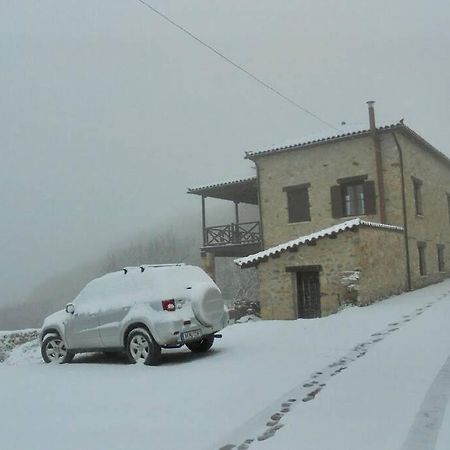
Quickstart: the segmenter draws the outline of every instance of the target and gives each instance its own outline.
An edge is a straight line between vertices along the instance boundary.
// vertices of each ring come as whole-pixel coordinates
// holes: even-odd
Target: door
[[[121,333],[124,319],[128,313],[132,305],[136,304],[137,292],[137,287],[135,283],[135,279],[143,278],[144,274],[139,271],[137,275],[133,272],[115,278],[109,281],[108,285],[104,287],[102,293],[106,303],[99,313],[98,317],[100,337],[104,347],[109,348],[116,348],[123,347],[123,343],[121,340]]]
[[[301,271],[297,273],[297,292],[298,314],[298,318],[314,318],[321,317],[320,292],[320,280],[318,271]]]
[[[122,322],[130,309],[128,306],[121,306],[120,303],[112,306],[107,310],[101,312],[98,317],[99,330],[102,343],[105,348],[119,348],[123,346],[123,342],[121,340],[121,330]]]
[[[89,308],[85,305],[75,304],[75,311],[67,321],[65,325],[65,331],[67,343],[69,348],[82,350],[87,349],[98,349],[102,347],[100,338],[98,318],[98,313],[93,308]]]

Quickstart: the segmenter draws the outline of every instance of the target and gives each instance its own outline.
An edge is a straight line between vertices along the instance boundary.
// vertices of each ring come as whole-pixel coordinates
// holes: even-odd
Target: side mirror
[[[72,303],[68,303],[65,308],[65,311],[70,314],[74,314],[75,310],[75,308],[73,304]]]

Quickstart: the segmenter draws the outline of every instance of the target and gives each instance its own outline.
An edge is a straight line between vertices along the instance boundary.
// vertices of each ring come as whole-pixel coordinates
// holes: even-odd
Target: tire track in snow
[[[433,450],[435,447],[445,412],[450,396],[450,355],[433,381],[422,403],[418,413],[411,427],[404,444],[401,450]]]
[[[222,440],[228,443],[208,448],[215,450],[247,450],[252,444],[272,438],[284,425],[281,419],[295,407],[300,407],[315,399],[318,394],[326,387],[327,381],[345,371],[351,363],[364,356],[372,346],[382,341],[391,334],[399,330],[401,326],[423,314],[425,310],[449,296],[450,289],[423,306],[415,309],[412,313],[404,315],[397,321],[389,323],[384,330],[371,334],[369,339],[355,346],[343,356],[323,369],[312,374],[306,381],[287,392],[278,400],[272,403],[266,408],[230,434],[229,438]],[[420,450],[428,450],[434,447],[420,447]],[[411,447],[412,450],[419,450],[419,447]],[[410,447],[405,447],[401,450],[410,450]]]

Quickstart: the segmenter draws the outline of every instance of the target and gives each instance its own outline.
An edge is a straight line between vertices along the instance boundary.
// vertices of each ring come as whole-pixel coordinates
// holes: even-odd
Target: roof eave
[[[279,256],[287,251],[300,248],[311,243],[333,235],[337,236],[339,234],[348,231],[356,230],[362,227],[366,227],[382,229],[386,231],[402,232],[404,231],[403,227],[366,221],[360,218],[356,218],[324,229],[306,236],[302,240],[302,238],[295,239],[247,257],[235,259],[234,262],[242,269],[258,266],[261,262],[266,262],[271,258]]]
[[[258,158],[275,154],[305,149],[317,146],[324,145],[367,136],[372,133],[370,129],[360,131],[318,140],[284,147],[277,147],[277,148],[259,151],[246,151],[244,159],[248,159],[254,161]],[[377,128],[377,132],[384,132],[391,131],[403,128],[409,128],[405,125],[401,123],[399,123]]]

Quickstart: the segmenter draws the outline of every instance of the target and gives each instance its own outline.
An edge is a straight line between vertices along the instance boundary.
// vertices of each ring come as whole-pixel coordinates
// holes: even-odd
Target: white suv
[[[157,365],[161,359],[161,348],[178,348],[185,345],[193,352],[205,352],[212,346],[216,333],[227,325],[228,317],[220,290],[208,275],[198,267],[181,264],[170,265],[149,265],[124,269],[119,272],[110,273],[90,282],[66,308],[47,317],[44,322],[40,336],[42,356],[45,362],[69,363],[76,353],[97,351],[126,352],[131,363],[141,362],[148,365]]]

